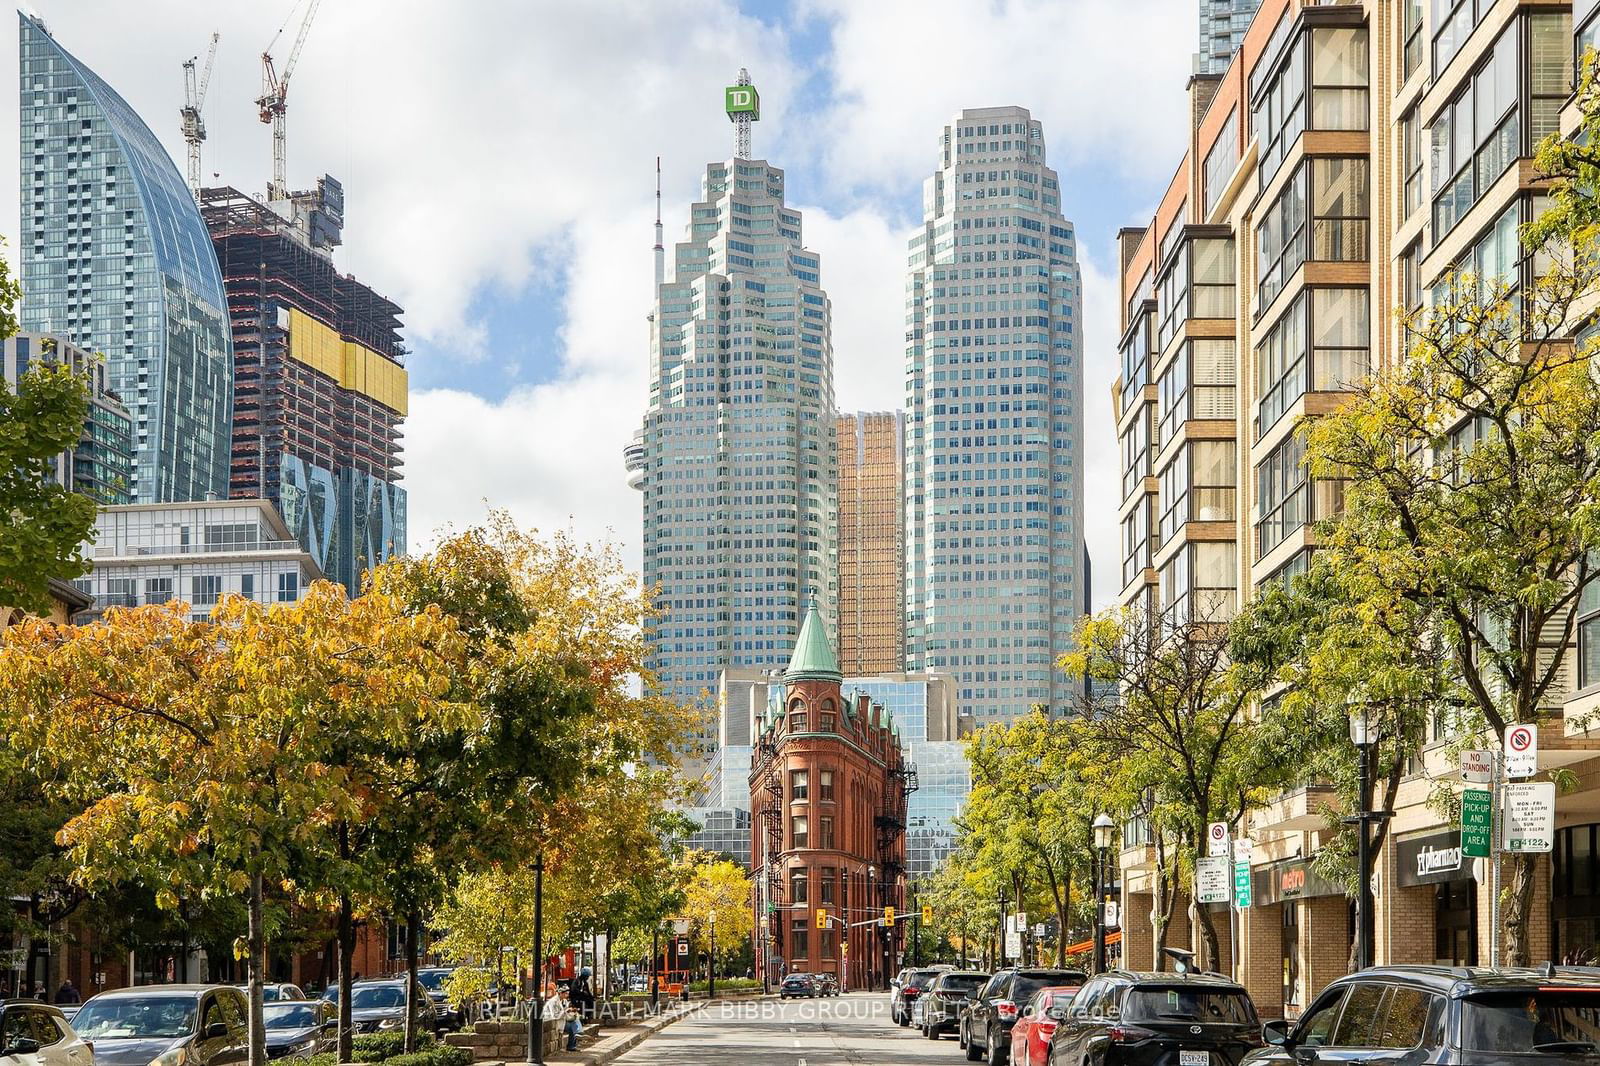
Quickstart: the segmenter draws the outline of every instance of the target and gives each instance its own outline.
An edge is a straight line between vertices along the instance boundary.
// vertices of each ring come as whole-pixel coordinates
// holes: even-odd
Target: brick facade
[[[914,780],[914,771],[904,763],[898,732],[886,711],[864,694],[842,695],[837,663],[814,605],[806,618],[786,679],[784,710],[762,722],[750,773],[758,967],[769,981],[793,971],[834,973],[845,988],[881,987],[898,961],[905,934],[904,921],[887,931],[869,923],[891,906],[904,914],[906,796]],[[825,927],[818,928],[817,912],[825,912]]]

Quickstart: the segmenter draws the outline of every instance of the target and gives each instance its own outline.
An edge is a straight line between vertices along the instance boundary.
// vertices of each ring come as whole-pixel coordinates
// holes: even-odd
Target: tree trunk
[[[1530,853],[1518,853],[1511,856],[1511,883],[1506,887],[1501,916],[1504,933],[1505,952],[1500,965],[1507,967],[1525,967],[1531,964],[1531,949],[1528,932],[1528,923],[1534,888],[1534,855]],[[1501,930],[1492,930],[1490,935],[1501,936]]]
[[[247,932],[249,972],[248,976],[249,992],[248,1049],[250,1066],[265,1066],[266,1058],[264,1027],[263,988],[266,954],[263,912],[264,877],[258,870],[250,875]]]
[[[353,981],[351,971],[356,941],[356,935],[352,901],[346,893],[339,896],[339,908],[337,924],[337,936],[339,953],[338,992],[338,1063],[353,1062],[353,1025],[350,1005]]]
[[[408,983],[406,1000],[408,1005],[404,1030],[404,1051],[411,1054],[416,1048],[416,1023],[417,1015],[422,1006],[421,1002],[412,1002],[412,996],[418,985],[417,973],[419,964],[420,913],[414,908],[407,912],[406,962]]]
[[[1064,883],[1055,896],[1057,924],[1056,949],[1055,965],[1059,968],[1065,968],[1072,881],[1070,867],[1064,871],[1063,879]]]
[[[1154,834],[1156,854],[1156,875],[1153,880],[1153,896],[1151,909],[1153,965],[1155,972],[1166,972],[1166,939],[1176,895],[1169,890],[1169,884],[1163,836],[1158,832]],[[1131,964],[1125,953],[1124,961]]]
[[[1220,942],[1214,921],[1207,907],[1196,902],[1192,889],[1189,895],[1189,911],[1192,931],[1197,929],[1200,938],[1196,948],[1200,956],[1198,969],[1207,972],[1217,970],[1220,965]],[[1191,841],[1206,841],[1210,812],[1208,807],[1199,811]],[[1174,870],[1174,889],[1176,889],[1177,877]],[[1191,941],[1194,945],[1193,931]]]

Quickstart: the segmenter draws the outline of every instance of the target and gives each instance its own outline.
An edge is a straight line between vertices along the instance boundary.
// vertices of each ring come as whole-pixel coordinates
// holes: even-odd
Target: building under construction
[[[326,176],[313,189],[264,204],[231,187],[200,189],[201,210],[221,269],[234,343],[234,400],[230,492],[234,498],[264,498],[274,503],[291,530],[329,576],[357,593],[364,570],[405,549],[406,495],[400,487],[400,428],[407,411],[407,378],[399,306],[333,266],[332,248],[339,243],[343,217],[343,187]]]

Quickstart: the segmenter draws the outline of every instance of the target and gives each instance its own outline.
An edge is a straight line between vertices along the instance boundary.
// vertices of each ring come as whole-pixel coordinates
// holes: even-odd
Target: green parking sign
[[[1493,829],[1492,794],[1486,789],[1466,789],[1462,795],[1461,847],[1464,856],[1486,858],[1490,855],[1491,835]]]
[[[1252,904],[1252,885],[1250,864],[1246,862],[1236,862],[1234,866],[1234,905],[1239,909],[1248,909]]]

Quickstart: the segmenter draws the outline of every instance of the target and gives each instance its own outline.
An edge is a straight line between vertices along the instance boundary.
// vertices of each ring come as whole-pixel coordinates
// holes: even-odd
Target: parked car
[[[1058,1063],[1090,1062],[1131,1066],[1236,1066],[1251,1050],[1263,1046],[1255,1009],[1244,987],[1223,975],[1208,973],[1146,973],[1114,970],[1085,982],[1053,1033],[1048,1061]]]
[[[813,975],[797,973],[786,976],[781,983],[779,991],[780,999],[797,998],[815,998],[818,994],[818,987]]]
[[[331,1001],[319,1000],[282,1000],[263,1005],[266,1049],[269,1058],[304,1057],[337,1050],[337,1007]]]
[[[1243,1060],[1251,1066],[1271,1064],[1388,1063],[1426,1062],[1448,1066],[1501,1066],[1509,1062],[1591,1065],[1600,1060],[1595,1021],[1600,1005],[1600,972],[1593,968],[1501,969],[1423,966],[1393,966],[1369,969],[1331,982],[1296,1022],[1270,1021],[1261,1028],[1267,1046]]]
[[[1049,1058],[1050,1043],[1055,1030],[1069,1008],[1078,988],[1071,986],[1048,986],[1036,992],[1024,1007],[1021,1015],[1013,1027],[1010,1054],[1011,1066],[1044,1066]]]
[[[0,1000],[0,1059],[11,1060],[6,1066],[93,1066],[93,1051],[67,1023],[61,1010],[35,1000]]]
[[[83,1004],[73,1019],[73,1028],[93,1049],[94,1066],[224,1066],[247,1061],[247,999],[232,985],[174,984],[137,986],[98,993]]]
[[[81,1004],[62,1004],[58,1006],[64,1018],[70,1023],[80,1007]]]
[[[1011,1042],[1011,1031],[1027,1002],[1040,989],[1049,986],[1081,986],[1087,975],[1081,970],[1030,967],[1006,969],[996,972],[968,1005],[961,1022],[961,1045],[965,1049],[967,1061],[979,1061],[986,1057],[991,1066],[1000,1066],[1007,1061]]]
[[[953,1032],[958,1028],[961,1007],[970,1000],[986,983],[990,975],[979,971],[945,971],[939,975],[924,994],[918,997],[921,1010],[919,1027],[926,1038],[936,1040],[945,1032]]]
[[[306,994],[299,986],[289,983],[265,983],[263,987],[263,1002],[268,1003],[293,1000],[302,1001],[308,998]],[[239,985],[239,990],[249,997],[249,985]]]
[[[445,992],[444,983],[454,969],[453,967],[424,967],[418,969],[417,978],[433,1004],[438,1028],[442,1030],[459,1030],[463,1024],[462,1011],[451,1003]]]
[[[408,1001],[405,979],[380,978],[353,982],[351,996],[351,1023],[356,1034],[403,1029]],[[409,1001],[415,1005],[417,1026],[421,1031],[437,1032],[439,1027],[437,1015],[431,999],[419,983]],[[338,1004],[338,986],[333,984],[325,994],[327,1001]]]
[[[830,973],[812,974],[818,985],[818,995],[823,996],[838,996],[840,992],[839,982],[836,976]]]
[[[912,1003],[929,987],[942,971],[931,967],[902,971],[901,984],[891,994],[891,1019],[897,1024],[903,1027],[911,1024]]]

